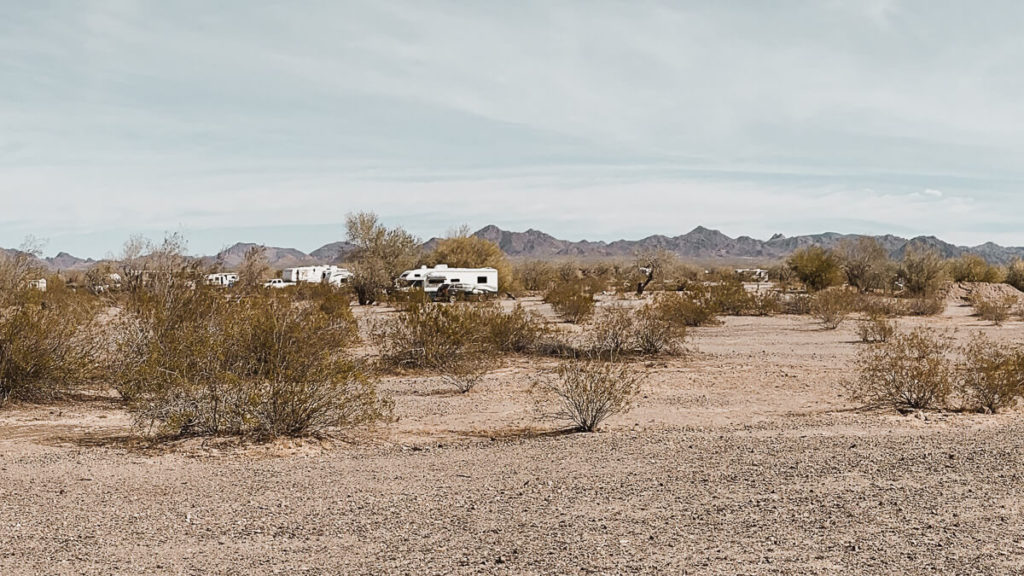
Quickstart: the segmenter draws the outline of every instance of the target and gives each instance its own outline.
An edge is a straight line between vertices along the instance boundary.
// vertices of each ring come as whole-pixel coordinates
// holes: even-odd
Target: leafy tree
[[[414,266],[419,255],[419,240],[400,227],[389,229],[382,224],[376,214],[369,212],[359,212],[346,216],[346,226],[348,241],[355,245],[356,249],[352,256],[354,261],[351,267],[355,276],[352,282],[352,286],[361,305],[371,304],[392,288],[394,280],[405,270]]]
[[[793,253],[787,261],[788,266],[805,285],[812,291],[816,291],[841,284],[844,276],[839,257],[833,251],[825,249],[819,246],[808,246]]]

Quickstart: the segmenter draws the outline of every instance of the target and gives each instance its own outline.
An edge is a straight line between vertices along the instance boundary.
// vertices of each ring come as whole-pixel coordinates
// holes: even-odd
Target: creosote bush
[[[553,374],[539,381],[537,388],[554,398],[558,407],[552,416],[570,423],[579,431],[592,432],[609,417],[626,412],[631,409],[640,391],[640,384],[645,374],[632,365],[591,360],[571,359],[561,362]]]
[[[811,301],[811,312],[822,324],[825,329],[834,330],[853,312],[858,308],[859,300],[858,294],[840,287],[819,291],[813,295]]]
[[[981,294],[975,293],[970,299],[978,317],[984,320],[991,322],[996,325],[1000,325],[1007,320],[1018,303],[1018,299],[1012,295],[997,296],[987,297]]]
[[[582,323],[592,316],[595,308],[594,293],[593,287],[581,280],[571,280],[560,282],[546,292],[544,296],[544,301],[552,306],[556,314],[562,317],[565,321],[576,324]]]
[[[856,396],[869,403],[891,406],[901,410],[924,409],[944,406],[953,388],[955,372],[947,356],[952,344],[947,339],[930,330],[918,329],[911,332],[892,335],[887,342],[869,347],[862,352],[857,361],[859,374],[854,390]]]
[[[818,291],[833,286],[842,284],[845,277],[840,259],[833,251],[814,245],[795,251],[787,260],[787,264],[799,280],[805,284],[809,291]]]
[[[883,343],[888,341],[897,331],[897,327],[895,323],[884,315],[880,315],[874,314],[865,319],[861,320],[858,326],[858,335],[863,343]]]
[[[0,308],[0,406],[8,399],[28,401],[48,401],[62,394],[92,383],[97,376],[96,366],[97,352],[94,320],[96,307],[94,302],[71,293],[63,294],[57,292],[45,295],[35,290],[21,289],[6,294]]]
[[[162,286],[133,293],[112,327],[114,342],[107,369],[110,379],[125,398],[137,426],[167,435],[249,435],[260,438],[319,434],[337,427],[349,427],[388,419],[391,403],[377,392],[375,382],[356,364],[344,356],[344,350],[357,336],[350,314],[325,311],[322,301],[295,302],[287,295],[265,290],[242,298],[232,298],[198,281],[194,268],[182,268]]]
[[[484,365],[488,357],[500,353],[520,353],[533,351],[547,336],[548,331],[542,319],[518,306],[506,314],[498,304],[467,304],[409,303],[405,310],[372,326],[373,340],[379,344],[381,364],[387,368],[419,368],[442,369],[455,358],[464,357]]]
[[[1012,346],[993,342],[981,333],[976,333],[962,349],[962,358],[959,364],[957,387],[964,409],[982,412],[993,413],[1003,410],[1013,405],[1024,393],[1024,353]]]
[[[686,325],[684,319],[675,315],[675,299],[670,295],[659,295],[654,301],[635,311],[623,306],[612,306],[602,310],[588,332],[586,349],[592,354],[602,358],[613,359],[626,355],[649,355],[677,352],[686,335]]]

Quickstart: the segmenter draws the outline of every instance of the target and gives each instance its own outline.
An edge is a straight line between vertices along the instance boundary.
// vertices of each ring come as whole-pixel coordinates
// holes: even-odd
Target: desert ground
[[[861,407],[846,390],[859,344],[853,320],[827,332],[810,316],[726,317],[722,325],[691,330],[685,355],[650,360],[641,400],[633,411],[610,419],[597,434],[568,433],[548,418],[530,388],[549,361],[530,358],[509,359],[468,394],[454,394],[438,379],[420,374],[389,376],[383,385],[395,397],[396,423],[327,439],[256,444],[194,439],[152,446],[132,440],[128,417],[109,394],[88,395],[53,406],[18,405],[0,410],[0,574],[906,574],[1024,574],[1024,411],[992,415],[934,412],[907,414]],[[1024,324],[1016,319],[996,328],[974,317],[970,308],[954,298],[940,317],[900,319],[901,329],[922,325],[948,330],[958,340],[980,330],[997,339],[1024,342]],[[362,319],[389,311],[376,307],[355,310]],[[526,306],[545,311],[541,302],[527,299]]]

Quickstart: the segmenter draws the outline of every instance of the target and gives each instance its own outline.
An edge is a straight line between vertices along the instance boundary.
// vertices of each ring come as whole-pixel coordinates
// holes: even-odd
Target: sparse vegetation
[[[976,312],[977,316],[984,320],[991,322],[995,325],[1000,325],[1008,319],[1018,303],[1018,299],[1014,295],[992,296],[986,296],[980,293],[976,293],[971,296],[970,301]]]
[[[837,329],[846,318],[857,309],[859,301],[858,294],[840,287],[836,287],[816,292],[811,299],[811,312],[822,324],[825,329],[830,330]]]
[[[857,361],[859,375],[854,387],[855,395],[862,400],[874,404],[890,406],[902,410],[926,409],[944,406],[953,386],[955,373],[947,356],[951,349],[949,340],[931,330],[917,329],[911,332],[895,334],[884,343],[871,346],[863,351]]]
[[[347,239],[357,247],[352,257],[354,261],[350,267],[354,275],[351,285],[361,305],[372,304],[393,288],[395,279],[404,271],[414,266],[419,256],[419,240],[401,228],[386,228],[373,213],[362,212],[348,215],[346,219]]]
[[[578,324],[584,322],[593,315],[595,306],[593,285],[582,280],[570,280],[560,282],[546,292],[544,296],[544,301],[551,305],[555,312],[567,322]]]
[[[908,296],[927,298],[931,297],[938,293],[946,277],[942,259],[935,250],[912,244],[906,248],[896,276]]]
[[[862,293],[888,288],[895,274],[895,270],[888,253],[878,240],[872,237],[862,236],[852,240],[844,240],[837,249],[848,284]]]
[[[239,299],[229,299],[199,281],[195,269],[187,266],[171,276],[160,291],[140,290],[131,296],[113,326],[114,346],[107,369],[109,377],[124,397],[138,427],[171,436],[206,435],[246,435],[262,438],[319,434],[331,428],[365,424],[389,418],[390,402],[379,394],[371,377],[343,354],[345,347],[356,338],[353,323],[343,314],[331,314],[311,303],[295,303],[289,296],[264,291]]]
[[[980,333],[976,333],[967,344],[963,347],[957,382],[957,388],[965,409],[990,413],[998,412],[1012,406],[1024,393],[1024,353],[1015,347],[994,342]]]
[[[590,360],[573,359],[562,362],[557,368],[553,376],[539,381],[539,389],[555,397],[558,408],[552,416],[571,423],[578,431],[593,432],[609,417],[626,412],[632,407],[639,393],[643,374],[631,365]]]
[[[861,320],[858,326],[858,335],[861,341],[867,343],[883,343],[888,341],[897,331],[896,323],[888,318],[884,315],[876,314],[871,314],[868,318]]]
[[[976,254],[964,254],[958,258],[946,261],[946,265],[949,277],[955,282],[967,282],[1000,283],[1006,279],[1006,271],[997,266],[990,265],[984,258]]]

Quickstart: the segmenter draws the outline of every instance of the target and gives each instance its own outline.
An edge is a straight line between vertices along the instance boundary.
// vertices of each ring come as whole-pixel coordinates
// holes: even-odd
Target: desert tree
[[[812,245],[798,250],[791,254],[787,261],[788,267],[794,272],[798,279],[806,285],[809,290],[816,291],[842,284],[844,279],[843,271],[840,260],[835,252],[816,245]]]
[[[392,287],[395,279],[405,270],[415,265],[420,252],[418,239],[400,227],[388,228],[382,224],[376,214],[369,212],[360,212],[346,215],[346,228],[348,241],[355,245],[352,268],[355,275],[352,284],[361,305],[371,304]]]
[[[875,290],[886,288],[894,274],[893,266],[887,251],[877,239],[869,236],[861,236],[854,239],[844,239],[839,245],[837,250],[849,285],[863,293]]]
[[[266,254],[266,247],[261,245],[256,245],[247,249],[238,270],[238,279],[237,283],[240,288],[244,290],[253,290],[261,287],[265,281],[272,277],[272,269],[268,261]]]
[[[669,250],[660,249],[647,249],[638,251],[634,257],[635,267],[641,276],[638,280],[636,286],[636,295],[641,296],[648,286],[656,279],[663,278],[667,270],[678,264],[677,258]]]

